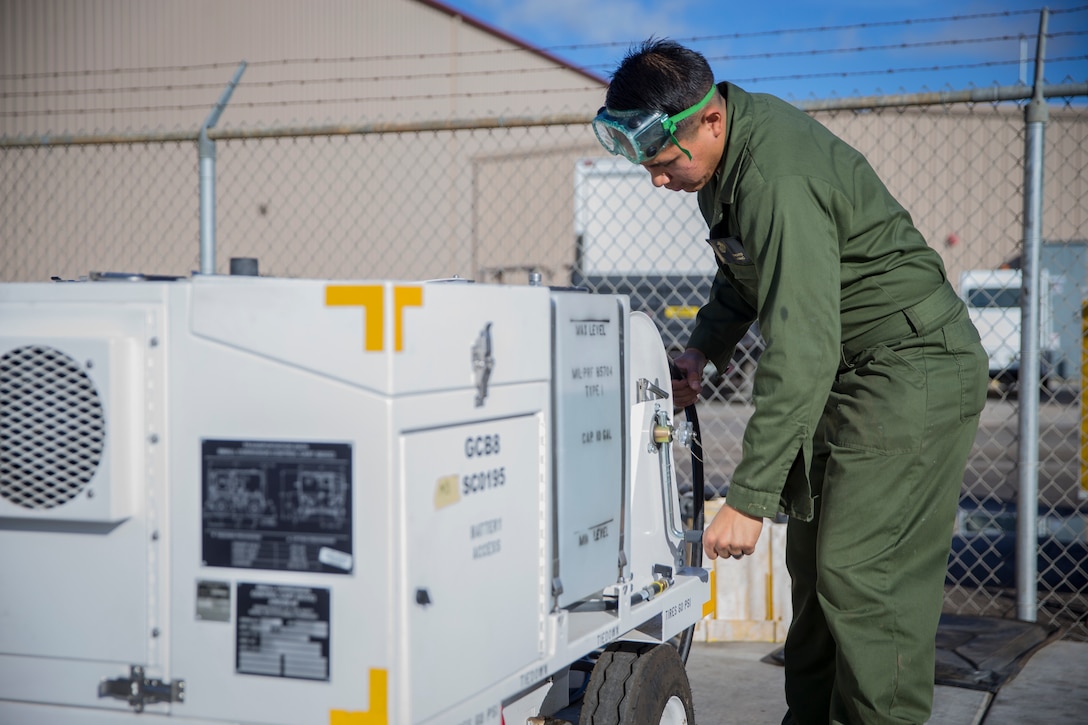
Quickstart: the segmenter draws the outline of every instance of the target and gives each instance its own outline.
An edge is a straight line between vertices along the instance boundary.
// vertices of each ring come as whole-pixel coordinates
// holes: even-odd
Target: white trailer
[[[578,270],[585,276],[680,276],[713,277],[715,266],[713,254],[706,240],[708,236],[706,224],[700,213],[695,195],[654,187],[644,167],[617,157],[588,157],[576,161],[574,178],[575,202],[575,227],[579,256]]]
[[[1013,269],[966,270],[960,275],[959,294],[967,305],[970,318],[978,330],[989,360],[989,375],[995,381],[1002,384],[1014,384],[1019,378],[1022,329],[1021,291],[1022,283],[1021,271]],[[1061,343],[1054,327],[1052,278],[1046,269],[1040,271],[1039,328],[1040,376],[1044,381],[1059,372],[1056,368],[1061,356]]]
[[[685,348],[694,326],[696,314],[709,297],[716,269],[715,255],[707,242],[709,231],[699,210],[696,195],[654,187],[645,169],[618,157],[589,157],[576,160],[574,178],[575,264],[572,270],[572,284],[598,292],[628,294],[632,309],[648,314],[657,326],[668,349],[677,354]],[[738,344],[729,370],[718,371],[713,364],[707,365],[707,396],[716,390],[727,399],[736,393],[749,396],[756,365],[765,345],[755,324]]]
[[[62,725],[139,722],[367,725],[394,723],[533,724],[569,711],[583,689],[581,722],[691,723],[691,696],[681,659],[669,642],[702,618],[710,590],[705,569],[689,567],[674,474],[671,443],[685,432],[674,420],[666,355],[654,325],[619,296],[460,282],[334,281],[212,276],[154,281],[137,276],[68,283],[0,284],[0,723]],[[597,652],[591,677],[579,674]]]

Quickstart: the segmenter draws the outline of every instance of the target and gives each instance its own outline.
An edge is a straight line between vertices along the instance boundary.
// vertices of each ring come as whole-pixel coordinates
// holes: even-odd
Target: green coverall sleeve
[[[841,358],[840,283],[840,229],[849,229],[850,208],[844,197],[824,181],[802,176],[783,177],[750,191],[738,206],[737,224],[747,253],[754,258],[759,325],[766,344],[754,380],[754,410],[743,436],[742,459],[735,470],[726,503],[749,515],[772,516],[780,510],[806,517],[811,513],[808,473],[812,454],[812,437],[829,394]],[[791,486],[803,485],[803,489],[783,492],[792,467],[800,452],[802,481],[791,481]]]

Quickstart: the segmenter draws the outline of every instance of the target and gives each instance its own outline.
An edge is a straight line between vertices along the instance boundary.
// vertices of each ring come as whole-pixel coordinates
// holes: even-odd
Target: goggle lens
[[[691,160],[691,155],[675,138],[677,124],[702,109],[713,96],[715,89],[713,85],[700,102],[670,117],[661,112],[636,110],[612,111],[602,107],[592,124],[595,134],[605,150],[614,155],[622,155],[633,163],[640,164],[657,155],[668,141],[672,141]]]
[[[634,138],[630,136],[626,130],[615,125],[602,117],[598,116],[593,123],[594,132],[602,146],[612,155],[622,155],[636,164],[644,160]]]

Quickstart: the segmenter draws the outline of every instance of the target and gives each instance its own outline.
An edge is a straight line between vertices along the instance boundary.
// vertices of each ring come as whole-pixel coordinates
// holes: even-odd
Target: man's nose
[[[668,183],[669,179],[668,175],[663,172],[656,172],[650,171],[651,181],[655,187],[660,187],[664,186]]]

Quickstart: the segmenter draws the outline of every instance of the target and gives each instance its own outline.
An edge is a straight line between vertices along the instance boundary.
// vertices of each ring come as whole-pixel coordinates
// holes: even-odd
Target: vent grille
[[[50,509],[64,504],[81,493],[93,476],[102,459],[105,439],[105,426],[103,410],[97,388],[80,365],[65,353],[47,346],[24,346],[5,353],[0,359],[0,497],[25,509]]]

